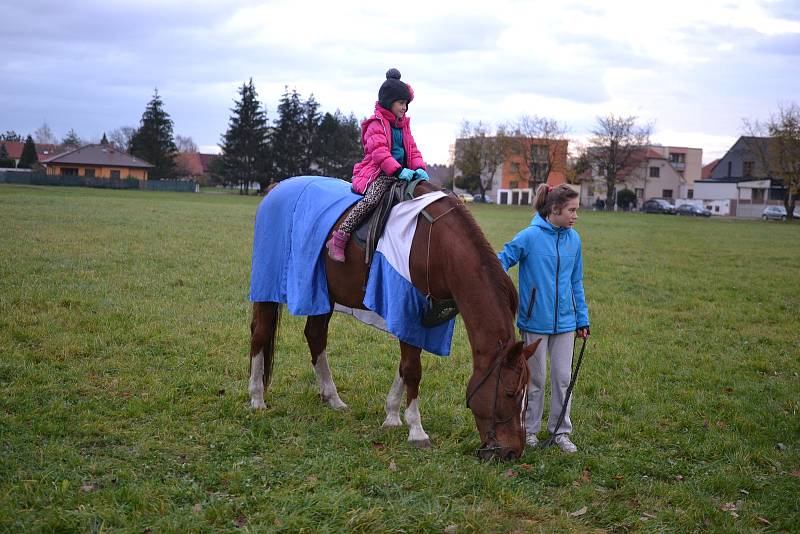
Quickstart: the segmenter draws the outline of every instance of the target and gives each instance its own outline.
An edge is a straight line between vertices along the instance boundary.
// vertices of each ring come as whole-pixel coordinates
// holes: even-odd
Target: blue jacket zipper
[[[561,232],[559,229],[557,232],[557,241],[556,245],[557,261],[555,276],[555,300],[554,319],[554,323],[553,334],[557,333],[558,314],[559,300],[559,289],[558,291],[559,284],[560,258],[560,254],[559,247]]]

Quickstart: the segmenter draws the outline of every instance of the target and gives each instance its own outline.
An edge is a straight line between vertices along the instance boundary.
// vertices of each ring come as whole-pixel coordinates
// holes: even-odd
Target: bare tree
[[[41,144],[57,144],[57,140],[56,137],[46,122],[42,122],[44,123],[34,132],[34,138],[36,143]]]
[[[527,183],[529,187],[535,190],[539,184],[546,183],[550,174],[562,154],[566,156],[567,144],[566,135],[568,131],[567,126],[547,117],[522,115],[514,125],[509,145],[511,152],[522,160],[518,170],[520,180]]]
[[[787,215],[786,222],[792,222],[797,199],[800,195],[800,106],[793,102],[789,104],[779,106],[778,112],[774,114],[765,122],[755,121],[745,121],[745,134],[755,137],[768,137],[767,143],[751,143],[766,174],[771,177],[779,178],[788,189],[783,199]]]
[[[136,128],[129,126],[123,126],[112,131],[108,137],[110,144],[117,148],[118,151],[129,152],[131,139],[136,132]]]
[[[175,143],[179,152],[184,153],[198,153],[198,148],[196,144],[190,136],[175,135]]]
[[[484,199],[486,190],[491,188],[493,178],[496,172],[502,165],[510,149],[510,140],[507,126],[500,124],[493,133],[490,125],[482,122],[472,123],[465,121],[462,126],[460,135],[456,142],[455,149],[454,164],[460,173],[455,179],[455,185],[469,191],[477,190]]]
[[[591,131],[590,146],[586,153],[589,161],[594,169],[599,170],[605,177],[607,188],[606,209],[613,210],[616,200],[616,187],[619,172],[623,169],[634,165],[641,154],[650,144],[650,138],[653,128],[652,124],[637,125],[635,116],[622,117],[611,114],[604,117],[597,117],[597,126]]]

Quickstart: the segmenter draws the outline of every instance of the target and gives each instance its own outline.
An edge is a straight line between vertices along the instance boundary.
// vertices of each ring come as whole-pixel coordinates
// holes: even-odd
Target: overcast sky
[[[156,86],[173,120],[175,133],[193,138],[203,151],[214,151],[226,126],[238,87],[251,76],[271,121],[285,85],[306,97],[313,93],[324,111],[354,112],[361,119],[371,113],[387,68],[397,67],[417,95],[409,110],[415,137],[428,163],[444,163],[462,121],[509,122],[522,114],[547,116],[568,124],[573,139],[584,140],[600,114],[637,115],[642,122],[655,122],[654,141],[662,144],[703,148],[705,163],[721,155],[742,132],[742,118],[765,118],[781,104],[800,100],[800,0],[547,1],[449,1],[359,2],[344,0],[319,2],[285,1],[103,1],[2,0],[3,26],[0,32],[0,131],[12,129],[23,135],[33,132],[45,121],[59,138],[73,127],[84,140],[95,140],[119,126],[136,126]]]

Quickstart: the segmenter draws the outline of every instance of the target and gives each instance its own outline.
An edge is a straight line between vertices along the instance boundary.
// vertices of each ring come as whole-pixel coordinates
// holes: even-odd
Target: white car
[[[776,205],[772,205],[764,208],[762,212],[761,218],[764,220],[781,220],[785,221],[787,218],[787,213],[785,207]]]

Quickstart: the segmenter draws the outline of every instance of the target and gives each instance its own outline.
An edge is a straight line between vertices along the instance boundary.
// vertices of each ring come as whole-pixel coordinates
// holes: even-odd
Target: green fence
[[[58,175],[48,175],[44,173],[5,169],[0,169],[0,183],[59,186],[72,186],[117,189],[141,189],[155,191],[190,192],[198,192],[198,184],[194,181],[164,180],[142,181],[133,178],[123,179],[111,179],[80,176]]]

